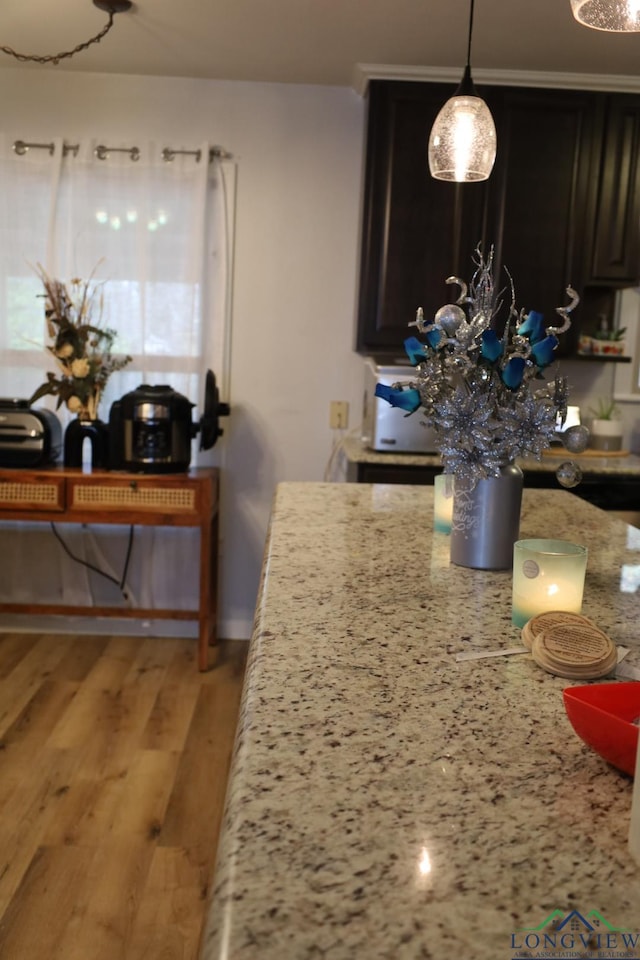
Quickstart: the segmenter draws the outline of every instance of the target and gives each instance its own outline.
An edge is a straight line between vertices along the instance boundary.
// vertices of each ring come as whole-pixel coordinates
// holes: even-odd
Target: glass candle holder
[[[587,561],[587,548],[564,540],[543,539],[517,540],[514,545],[512,623],[522,628],[534,615],[553,610],[581,613]]]
[[[453,474],[440,474],[435,476],[434,481],[434,530],[441,533],[450,534],[452,524],[453,504],[454,478]]]

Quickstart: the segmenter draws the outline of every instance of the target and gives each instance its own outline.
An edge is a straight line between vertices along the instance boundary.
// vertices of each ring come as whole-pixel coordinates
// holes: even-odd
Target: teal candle
[[[434,481],[434,530],[441,533],[450,534],[452,523],[453,504],[454,478],[453,474],[440,474],[435,476]]]
[[[569,541],[546,539],[517,540],[514,546],[512,619],[514,625],[521,627],[537,614],[552,610],[581,613],[587,561],[587,548]]]

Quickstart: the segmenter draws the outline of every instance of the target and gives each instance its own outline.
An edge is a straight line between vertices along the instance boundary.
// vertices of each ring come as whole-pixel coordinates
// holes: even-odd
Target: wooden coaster
[[[531,618],[524,626],[521,631],[521,637],[524,645],[531,649],[533,641],[536,635],[546,630],[559,624],[570,623],[588,624],[598,629],[592,621],[578,613],[563,611],[546,611]]]
[[[534,661],[549,673],[569,679],[584,680],[599,678],[605,676],[613,670],[617,662],[617,648],[608,636],[585,618],[585,623],[571,622],[557,624],[534,636],[531,650]]]

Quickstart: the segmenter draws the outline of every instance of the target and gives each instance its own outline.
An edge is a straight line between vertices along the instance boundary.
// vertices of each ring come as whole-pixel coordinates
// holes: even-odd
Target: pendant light
[[[579,23],[594,29],[609,32],[640,32],[640,0],[571,0],[572,11],[575,18]]]
[[[474,0],[471,0],[467,54],[467,61],[462,81],[455,93],[442,107],[435,120],[429,138],[428,154],[430,173],[435,179],[458,182],[482,181],[488,179],[494,164],[496,153],[496,132],[494,122],[488,106],[478,95],[471,77],[470,59],[473,22]]]

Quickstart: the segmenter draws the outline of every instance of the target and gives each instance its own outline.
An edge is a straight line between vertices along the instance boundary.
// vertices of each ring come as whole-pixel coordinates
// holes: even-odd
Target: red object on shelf
[[[591,344],[591,353],[595,355],[608,356],[622,356],[625,352],[625,341],[612,341],[592,339]]]
[[[567,688],[563,692],[564,705],[569,719],[575,731],[582,740],[611,765],[634,777],[639,728],[636,722],[640,716],[640,682],[614,682]]]

